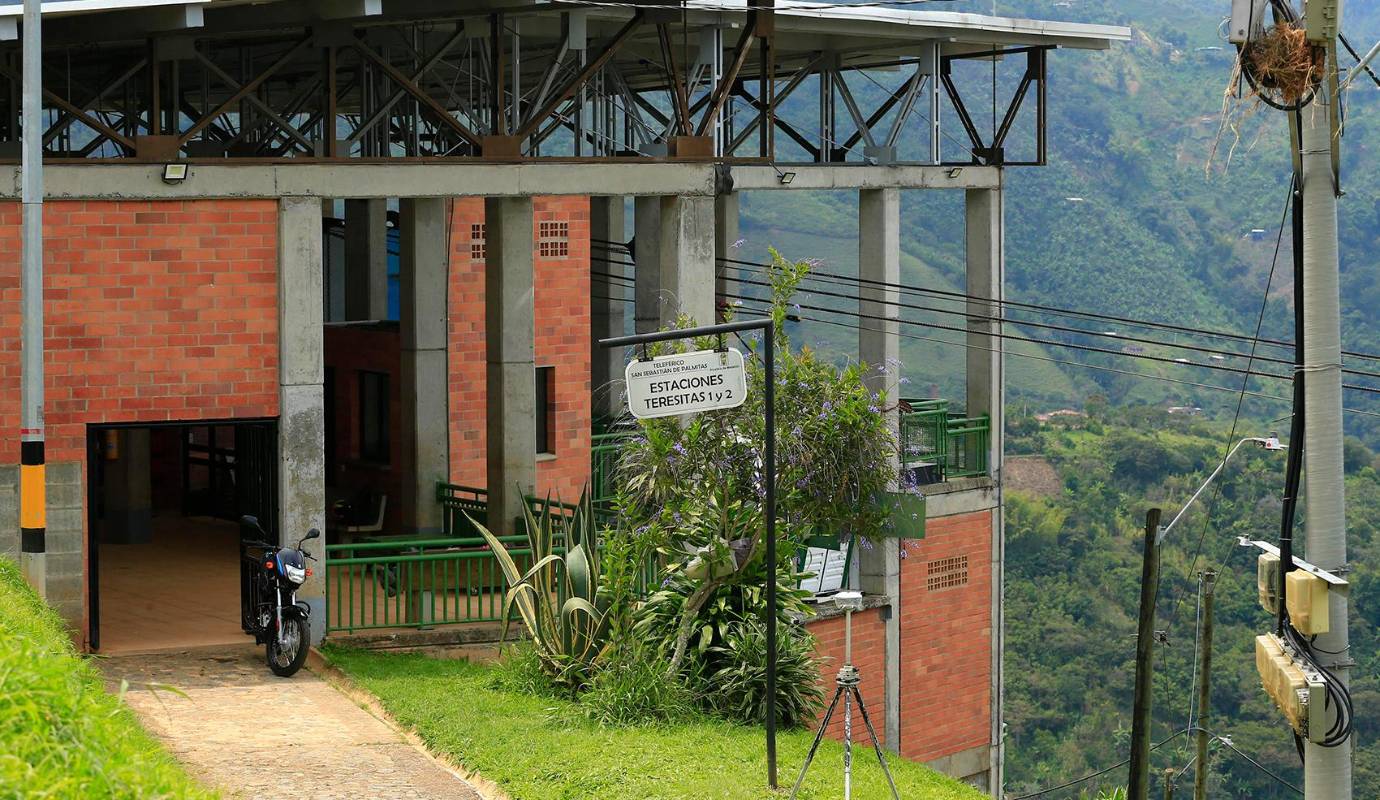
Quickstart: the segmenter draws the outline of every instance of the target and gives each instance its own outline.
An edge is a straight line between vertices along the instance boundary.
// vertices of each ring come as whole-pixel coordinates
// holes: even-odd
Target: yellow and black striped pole
[[[41,596],[46,596],[46,488],[44,428],[43,218],[42,135],[44,128],[43,120],[41,69],[41,0],[24,0],[22,60],[22,159],[21,384],[22,403],[20,489],[21,566],[27,580]]]

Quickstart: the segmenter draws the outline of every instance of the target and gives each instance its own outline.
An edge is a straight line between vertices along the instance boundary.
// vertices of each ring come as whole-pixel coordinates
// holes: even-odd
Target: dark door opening
[[[96,426],[88,426],[88,491],[90,648],[111,652],[229,643],[242,640],[240,605],[243,579],[239,553],[239,516],[249,513],[260,518],[271,536],[276,536],[276,420]]]

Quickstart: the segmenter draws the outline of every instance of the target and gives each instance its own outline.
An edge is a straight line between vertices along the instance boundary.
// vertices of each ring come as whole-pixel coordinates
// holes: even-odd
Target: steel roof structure
[[[444,2],[440,0],[193,0],[56,0],[45,4],[47,151],[53,158],[166,160],[178,158],[455,158],[507,160],[542,158],[691,159],[733,162],[1039,164],[1045,160],[1044,121],[1047,54],[1056,48],[1097,50],[1130,37],[1126,28],[902,8],[765,0],[692,0],[684,4],[613,2]],[[0,46],[0,74],[11,78],[0,90],[0,157],[11,156],[17,131],[18,52],[16,42]],[[0,39],[16,32],[20,4],[0,5]]]

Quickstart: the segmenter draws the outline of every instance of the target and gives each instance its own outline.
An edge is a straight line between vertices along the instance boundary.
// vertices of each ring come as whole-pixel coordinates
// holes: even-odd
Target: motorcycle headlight
[[[282,565],[285,576],[294,584],[301,585],[305,580],[305,569],[287,564]]]

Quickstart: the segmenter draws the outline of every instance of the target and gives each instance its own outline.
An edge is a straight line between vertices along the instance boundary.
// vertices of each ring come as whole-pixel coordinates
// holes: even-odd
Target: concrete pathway
[[[223,791],[227,797],[305,800],[347,798],[422,798],[483,800],[471,785],[408,742],[388,724],[361,707],[316,674],[305,669],[290,679],[275,678],[265,666],[262,648],[242,646],[118,656],[100,661],[112,691],[118,691],[122,680],[129,681],[124,700],[145,724],[198,779]],[[169,685],[186,694],[149,689],[149,684]]]

